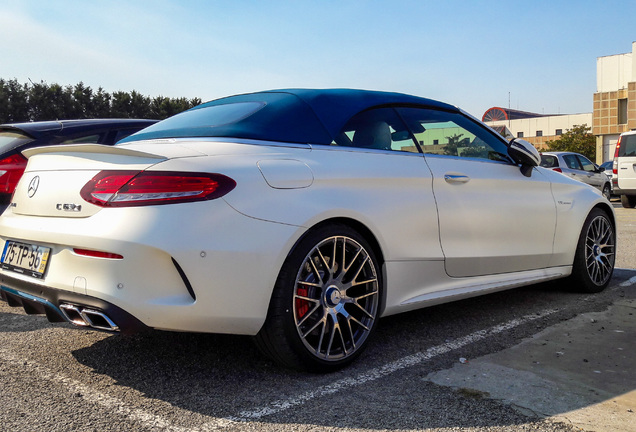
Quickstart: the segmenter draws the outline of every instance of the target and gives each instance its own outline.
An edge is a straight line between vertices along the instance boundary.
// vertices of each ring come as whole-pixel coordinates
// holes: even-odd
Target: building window
[[[627,101],[629,101],[625,98],[626,99],[618,99],[618,124],[627,124]]]
[[[524,137],[524,133],[522,132],[518,132],[517,134],[517,138],[522,138]]]
[[[438,139],[434,139],[433,141],[433,145],[439,145],[439,141]]]
[[[555,135],[559,136],[562,135],[562,129],[556,129]]]
[[[536,136],[538,137],[542,137],[543,135],[542,130],[537,130],[536,132]]]

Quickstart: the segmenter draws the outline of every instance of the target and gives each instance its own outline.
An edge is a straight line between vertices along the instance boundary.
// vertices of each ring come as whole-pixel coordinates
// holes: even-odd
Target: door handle
[[[444,178],[447,183],[467,183],[470,179],[471,178],[465,175],[451,174],[446,174],[445,173]]]

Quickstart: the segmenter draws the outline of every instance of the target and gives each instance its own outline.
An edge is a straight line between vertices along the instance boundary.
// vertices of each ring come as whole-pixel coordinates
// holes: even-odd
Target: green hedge
[[[81,82],[73,86],[69,85],[63,87],[58,84],[48,84],[44,82],[21,84],[15,79],[9,80],[0,79],[0,123],[9,123],[51,120],[97,118],[133,118],[164,119],[202,103],[199,98],[169,98],[161,96],[152,98],[141,94],[135,91],[127,92],[119,91],[112,93],[105,92],[100,86],[96,91]]]

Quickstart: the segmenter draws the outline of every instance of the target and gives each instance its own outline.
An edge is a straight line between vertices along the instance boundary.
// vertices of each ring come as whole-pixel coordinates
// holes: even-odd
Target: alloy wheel
[[[313,356],[325,361],[339,361],[351,356],[363,345],[370,333],[378,314],[379,294],[378,274],[374,261],[364,247],[352,238],[344,236],[334,236],[325,239],[316,245],[305,257],[296,276],[293,301],[293,315],[296,329],[304,345]]]
[[[599,286],[605,284],[611,276],[614,267],[615,251],[615,243],[613,227],[605,217],[598,216],[593,219],[588,228],[586,236],[585,255],[587,270],[589,276],[592,282]]]

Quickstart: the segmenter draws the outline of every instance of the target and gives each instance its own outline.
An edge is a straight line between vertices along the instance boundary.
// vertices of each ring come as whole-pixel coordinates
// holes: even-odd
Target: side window
[[[397,110],[413,134],[423,153],[430,154],[510,162],[507,152],[507,145],[492,132],[473,120],[461,114],[422,108],[398,108]]]
[[[541,155],[541,159],[540,166],[547,168],[551,168],[558,167],[558,161],[556,156],[550,155]]]
[[[578,159],[575,155],[569,154],[571,155],[563,155],[563,158],[567,166],[571,169],[580,170],[582,169],[579,163]]]
[[[59,143],[62,144],[68,144],[89,143],[98,143],[101,135],[99,134],[93,134],[95,135],[90,135],[72,138],[67,139]]]
[[[354,116],[345,124],[333,145],[370,149],[388,150],[417,153],[419,152],[406,126],[397,114],[393,108],[380,108],[362,112]]]
[[[596,170],[596,166],[588,159],[582,156],[578,156],[579,161],[581,164],[584,171],[591,172],[595,172]]]
[[[113,140],[113,143],[115,143],[122,139],[123,139],[129,136],[134,133],[138,132],[138,131],[142,129],[138,128],[130,128],[128,129],[121,129],[116,131],[116,134]]]

